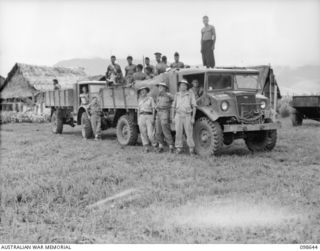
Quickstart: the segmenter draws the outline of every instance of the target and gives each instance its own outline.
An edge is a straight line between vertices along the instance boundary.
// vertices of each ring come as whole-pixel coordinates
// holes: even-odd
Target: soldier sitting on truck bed
[[[171,63],[170,68],[175,69],[180,69],[185,67],[183,61],[182,63],[179,59],[180,57],[178,52],[175,52],[174,55],[174,61],[175,59],[174,63]]]
[[[53,82],[54,90],[60,90],[61,89],[61,85],[59,84],[57,79],[53,79]]]
[[[154,66],[150,64],[150,59],[151,58],[147,57],[145,59],[145,64],[144,73],[146,73],[148,75],[147,71],[150,71],[150,74],[154,74],[155,72],[155,68]]]
[[[154,77],[154,73],[153,68],[149,67],[151,66],[146,66],[145,69],[146,79],[152,79]]]
[[[139,80],[145,80],[147,76],[146,74],[142,72],[143,68],[143,65],[142,64],[138,64],[137,67],[137,73],[136,71],[133,75],[133,79],[134,81]]]
[[[106,80],[108,85],[113,84],[123,84],[124,82],[124,80],[121,68],[119,64],[115,63],[116,59],[116,57],[115,56],[111,56],[111,64],[108,66],[106,74]]]
[[[155,55],[156,63],[155,67],[154,72],[155,75],[159,75],[161,73],[162,69],[162,65],[161,56],[162,54],[159,52],[154,53]]]
[[[137,67],[136,65],[132,63],[133,59],[133,57],[132,56],[128,56],[127,59],[128,64],[125,68],[125,78],[127,83],[132,83],[133,81],[133,76],[136,71],[137,71]]]

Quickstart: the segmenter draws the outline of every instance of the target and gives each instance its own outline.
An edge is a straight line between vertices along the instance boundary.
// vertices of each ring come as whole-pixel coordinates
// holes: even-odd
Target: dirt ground
[[[7,124],[1,126],[0,221],[0,243],[320,243],[320,123],[312,121],[305,121],[302,127],[293,128],[287,119],[282,121],[282,127],[278,133],[278,144],[272,152],[253,154],[248,151],[241,140],[225,148],[221,156],[208,158],[192,157],[184,155],[148,153],[143,155],[141,145],[129,147],[121,147],[117,142],[113,131],[103,132],[103,141],[82,140],[80,129],[65,126],[63,135],[52,135],[49,124]]]

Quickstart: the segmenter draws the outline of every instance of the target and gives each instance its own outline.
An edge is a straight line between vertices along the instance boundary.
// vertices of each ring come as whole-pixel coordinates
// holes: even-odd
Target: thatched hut
[[[87,78],[83,68],[73,68],[57,67],[39,66],[16,63],[8,75],[0,91],[1,105],[3,110],[16,110],[20,111],[24,105],[28,105],[30,108],[30,104],[36,106],[36,104],[42,103],[43,99],[42,95],[44,91],[53,89],[53,79],[57,79],[62,88],[71,88],[73,84],[82,79]],[[43,108],[39,110],[42,112]]]
[[[4,77],[0,75],[0,90],[1,90],[3,83],[4,85],[5,78]]]

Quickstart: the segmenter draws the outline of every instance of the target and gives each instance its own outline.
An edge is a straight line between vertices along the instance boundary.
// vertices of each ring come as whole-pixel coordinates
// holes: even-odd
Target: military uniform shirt
[[[99,102],[97,103],[92,103],[89,105],[90,113],[93,114],[97,115],[101,115],[102,110],[100,105]]]
[[[194,92],[195,96],[196,99],[200,98],[202,96],[203,92],[203,88],[202,87],[194,88],[194,86],[191,90]]]
[[[171,107],[171,106],[173,99],[172,95],[170,93],[164,92],[165,93],[160,93],[157,98],[156,107],[157,111],[158,109],[161,110],[170,109]]]
[[[171,64],[170,67],[174,69],[180,69],[185,67],[183,62],[176,62],[178,63],[175,62]]]
[[[140,97],[138,104],[140,114],[142,112],[148,112],[152,113],[154,108],[155,108],[155,103],[152,97],[148,96],[147,97],[141,98]]]
[[[189,90],[184,93],[180,92],[176,93],[173,105],[174,108],[178,114],[188,114],[192,113],[192,109],[197,106],[195,96],[192,90]]]

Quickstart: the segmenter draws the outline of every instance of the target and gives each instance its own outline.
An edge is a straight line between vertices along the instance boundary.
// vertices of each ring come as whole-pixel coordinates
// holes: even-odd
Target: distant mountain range
[[[274,65],[273,67],[282,95],[301,94],[309,94],[320,93],[320,65],[309,65],[297,67],[282,66],[278,66]],[[109,60],[100,58],[92,58],[88,59],[84,58],[77,58],[73,59],[65,60],[57,62],[54,66],[73,67],[83,67],[88,75],[104,75],[108,66],[110,62]],[[120,65],[123,70],[127,64],[126,59],[117,59],[117,63]],[[142,63],[141,59],[139,60],[134,60],[134,64]]]

